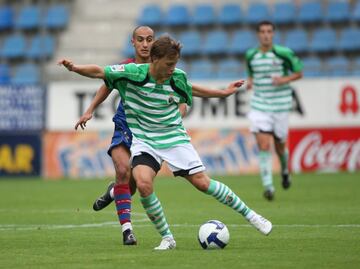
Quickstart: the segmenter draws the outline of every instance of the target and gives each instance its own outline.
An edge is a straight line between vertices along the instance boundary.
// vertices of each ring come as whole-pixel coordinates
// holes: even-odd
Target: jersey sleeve
[[[255,49],[250,49],[246,51],[245,57],[246,65],[248,77],[253,77],[253,71],[251,65],[251,61],[255,54],[257,50]]]
[[[192,85],[187,79],[186,75],[183,71],[179,70],[174,78],[174,83],[172,83],[172,87],[174,91],[178,93],[180,97],[180,103],[185,103],[189,106],[193,105],[192,104]]]
[[[107,66],[104,68],[105,78],[105,83],[109,90],[111,90],[115,88],[119,90],[122,88],[120,84],[125,80],[127,79],[132,80],[137,80],[139,76],[138,68],[137,68],[136,64],[132,63],[128,63],[130,64],[120,64]]]
[[[276,55],[277,53],[281,58],[285,59],[285,62],[286,66],[290,71],[295,72],[301,72],[303,68],[303,64],[299,57],[297,57],[293,51],[290,48],[278,46],[275,46]]]

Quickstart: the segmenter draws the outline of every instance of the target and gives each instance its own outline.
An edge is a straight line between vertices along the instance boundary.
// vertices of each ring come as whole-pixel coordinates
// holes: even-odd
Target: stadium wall
[[[0,144],[0,175],[32,175],[41,174],[48,178],[59,178],[63,177],[78,178],[112,177],[114,173],[111,159],[106,154],[113,130],[112,117],[119,101],[117,92],[113,92],[107,100],[97,110],[92,120],[88,122],[86,131],[74,131],[74,125],[89,104],[102,81],[91,81],[87,83],[77,82],[56,82],[48,84],[47,95],[36,95],[36,90],[26,90],[35,95],[20,99],[21,94],[17,94],[18,100],[12,95],[5,95],[10,92],[8,87],[0,88],[2,106],[0,122],[1,129]],[[290,119],[290,133],[289,146],[291,151],[290,166],[293,172],[316,171],[360,170],[360,80],[351,78],[335,79],[304,79],[293,84],[296,93]],[[246,117],[248,108],[249,93],[243,89],[226,99],[194,99],[194,104],[184,122],[192,138],[192,142],[199,152],[209,172],[213,174],[229,174],[258,173],[257,150],[254,138],[248,131],[249,123]],[[20,171],[15,169],[21,161],[17,156],[20,145],[24,145],[24,140],[31,149],[23,163],[30,163],[33,169]],[[15,121],[24,122],[24,113],[29,115],[27,124],[34,122],[31,135],[25,139],[24,136],[29,134],[16,125]],[[201,84],[221,88],[228,84],[223,81],[202,81]],[[274,154],[273,163],[275,170],[280,167]],[[37,103],[25,102],[37,99]],[[165,166],[161,173],[168,172]],[[44,103],[48,104],[45,111]],[[18,119],[13,115],[19,115]]]

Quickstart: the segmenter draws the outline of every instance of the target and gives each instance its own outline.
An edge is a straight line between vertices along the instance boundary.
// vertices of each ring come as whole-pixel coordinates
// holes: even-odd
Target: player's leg
[[[272,173],[271,147],[273,130],[273,120],[270,114],[259,111],[253,110],[247,115],[251,123],[250,131],[255,134],[257,144],[259,151],[259,165],[260,175],[264,189],[264,197],[269,200],[273,200],[274,194],[275,189],[273,184]]]
[[[262,182],[264,189],[264,197],[269,200],[273,200],[274,196],[275,188],[273,184],[272,166],[271,143],[273,139],[272,134],[263,132],[260,132],[255,134],[256,139],[259,151],[259,164],[260,174]]]
[[[175,147],[169,151],[168,151],[162,156],[168,164],[168,166],[175,176],[181,176],[185,178],[194,186],[199,190],[207,194],[211,195],[220,202],[225,204],[232,208],[246,218],[250,223],[264,234],[269,234],[272,228],[272,224],[267,220],[263,218],[250,209],[227,185],[215,180],[211,180],[204,172],[205,168],[198,154],[191,144],[183,144]]]
[[[287,190],[291,185],[291,181],[289,172],[288,167],[288,160],[289,156],[288,151],[286,144],[288,133],[288,113],[280,113],[275,115],[274,114],[275,120],[274,131],[274,135],[275,149],[280,162],[281,167],[282,187]]]
[[[157,173],[160,169],[161,159],[156,158],[156,154],[152,155],[145,153],[149,150],[147,146],[143,144],[134,142],[131,149],[133,157],[132,162],[132,171],[134,179],[135,179],[140,196],[140,200],[144,208],[147,215],[162,238],[162,240],[159,246],[154,249],[157,250],[166,250],[176,248],[176,243],[168,225],[162,206],[153,189],[153,181]]]
[[[241,200],[239,196],[235,193],[226,185],[217,180],[211,179],[203,172],[200,172],[195,174],[186,176],[185,177],[189,182],[199,190],[207,194],[213,196],[217,200],[222,203],[230,207],[247,219],[255,228],[265,235],[267,235],[271,232],[272,228],[271,222],[261,216],[251,209]]]
[[[113,147],[111,154],[116,174],[116,180],[113,191],[117,215],[122,228],[123,236],[123,241],[124,245],[134,245],[137,243],[134,235],[132,226],[131,221],[131,194],[129,185],[130,173],[131,173],[130,168],[129,162],[130,158],[130,153],[128,148],[124,145],[120,145],[114,148]]]

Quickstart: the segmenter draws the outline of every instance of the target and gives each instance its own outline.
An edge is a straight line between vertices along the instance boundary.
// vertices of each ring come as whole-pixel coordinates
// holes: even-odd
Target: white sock
[[[123,232],[129,229],[132,230],[132,226],[131,222],[127,222],[123,224],[122,225],[122,232]]]

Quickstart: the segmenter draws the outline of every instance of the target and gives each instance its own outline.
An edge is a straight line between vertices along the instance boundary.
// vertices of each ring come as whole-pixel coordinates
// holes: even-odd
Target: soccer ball
[[[216,220],[210,220],[205,223],[201,225],[199,231],[198,236],[198,240],[200,244],[203,249],[219,249],[219,248],[223,249],[228,244],[230,236],[228,229],[225,224],[220,221]]]

